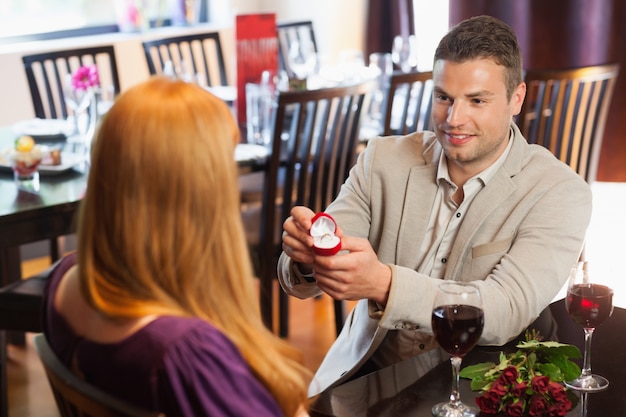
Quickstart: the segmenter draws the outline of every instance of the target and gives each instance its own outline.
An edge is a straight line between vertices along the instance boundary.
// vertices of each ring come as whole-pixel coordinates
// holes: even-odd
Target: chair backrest
[[[619,69],[618,64],[609,64],[572,69],[554,70],[528,70],[524,76],[527,87],[526,97],[520,113],[515,120],[529,143],[536,143],[544,146],[583,177],[588,183],[595,180],[606,120]]]
[[[422,130],[432,130],[432,122],[431,113],[433,84],[431,71],[417,72],[404,72],[396,71],[390,77],[388,93],[387,93],[383,126],[383,135],[403,135]]]
[[[62,417],[164,417],[164,414],[156,412],[148,412],[123,402],[102,391],[81,379],[62,363],[50,347],[44,335],[40,333],[34,337],[34,345],[41,360],[53,392],[58,407]]]
[[[201,85],[214,86],[223,86],[228,85],[225,62],[219,32],[208,32],[146,41],[142,43],[150,75],[163,74],[168,65],[181,78],[187,77],[196,81]]]
[[[22,58],[33,103],[36,118],[67,118],[68,114],[63,91],[67,74],[71,74],[82,65],[90,65],[95,63],[98,69],[101,88],[112,87],[115,97],[120,93],[120,85],[117,64],[113,45],[101,46],[68,50],[54,51],[24,56]]]
[[[318,51],[313,22],[309,20],[304,21],[282,22],[277,22],[277,30],[279,53],[279,67],[282,71],[288,69],[288,58],[290,47],[295,42],[311,42],[314,52]]]
[[[271,304],[272,283],[276,272],[276,262],[281,250],[281,237],[282,223],[289,215],[291,208],[296,205],[304,205],[317,212],[324,210],[337,195],[355,161],[361,115],[374,85],[371,80],[359,84],[314,90],[280,92],[274,121],[271,155],[265,174],[260,227],[260,240],[259,251],[262,313],[271,318],[271,311],[262,311]]]

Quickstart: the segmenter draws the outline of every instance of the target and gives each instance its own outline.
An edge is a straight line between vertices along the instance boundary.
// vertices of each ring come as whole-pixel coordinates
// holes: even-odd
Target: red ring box
[[[334,255],[341,250],[341,241],[339,237],[335,235],[337,229],[337,225],[334,219],[326,213],[320,212],[314,216],[309,234],[314,238],[314,244],[313,248],[316,254],[326,256],[330,256]]]

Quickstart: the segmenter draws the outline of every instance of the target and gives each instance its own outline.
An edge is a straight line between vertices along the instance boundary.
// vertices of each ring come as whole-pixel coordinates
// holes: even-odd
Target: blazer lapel
[[[412,168],[409,175],[399,228],[399,234],[396,245],[396,264],[410,266],[415,270],[421,261],[418,257],[423,255],[420,251],[432,208],[437,189],[434,177],[437,174],[432,165],[424,165]],[[424,169],[430,171],[434,175],[428,175],[423,173]]]

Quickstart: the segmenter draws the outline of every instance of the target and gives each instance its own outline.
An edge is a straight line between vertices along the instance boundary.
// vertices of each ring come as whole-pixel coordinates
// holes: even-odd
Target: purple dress
[[[92,342],[76,335],[69,325],[53,306],[52,302],[62,276],[77,260],[73,253],[63,259],[50,275],[45,300],[44,332],[53,350],[67,367],[71,363],[72,355],[76,355],[79,370],[85,380],[120,399],[147,410],[163,412],[168,416],[187,416],[191,417],[212,416],[282,416],[281,410],[269,392],[256,378],[236,347],[224,334],[202,319],[165,316],[156,319],[119,343],[104,344]]]

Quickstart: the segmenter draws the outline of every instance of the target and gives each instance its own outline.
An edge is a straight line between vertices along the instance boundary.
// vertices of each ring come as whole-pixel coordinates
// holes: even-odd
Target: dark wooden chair
[[[142,43],[150,75],[164,74],[164,69],[171,65],[171,70],[178,76],[182,78],[188,77],[189,80],[194,80],[202,85],[211,86],[228,86],[226,67],[219,32],[202,33],[151,40]]]
[[[619,69],[618,64],[608,64],[571,69],[551,70],[528,70],[525,75],[525,81],[527,85],[527,94],[520,113],[516,120],[522,133],[530,143],[543,145],[582,176],[589,183],[595,181],[606,120]]]
[[[295,42],[311,42],[314,52],[318,51],[313,22],[309,20],[305,20],[303,21],[279,22],[277,24],[277,29],[279,56],[279,68],[282,70],[288,70],[288,56],[291,45]]]
[[[62,363],[52,350],[43,334],[37,334],[34,339],[35,346],[44,368],[55,398],[57,405],[62,417],[164,417],[164,414],[156,412],[148,412],[126,403],[106,393],[81,379]]]
[[[72,73],[81,66],[95,64],[97,65],[101,86],[111,86],[115,97],[120,93],[120,86],[115,52],[112,45],[55,51],[23,56],[22,58],[36,118],[48,119],[67,118],[69,113],[64,98],[64,85],[67,75]],[[51,238],[50,243],[50,254],[52,261],[58,260],[62,252],[57,238]]]
[[[15,282],[0,288],[0,417],[8,417],[7,365],[8,361],[7,346],[7,331],[34,332],[42,332],[43,298],[44,290],[50,268],[43,272],[32,277]]]
[[[365,82],[355,85],[314,90],[279,92],[273,131],[272,150],[264,176],[262,201],[258,206],[250,204],[242,212],[253,260],[260,282],[260,301],[262,318],[268,327],[273,328],[273,292],[277,261],[282,249],[281,235],[283,222],[289,215],[291,208],[296,205],[304,205],[317,212],[322,211],[335,198],[355,161],[361,113],[373,87],[373,82]],[[288,335],[288,297],[283,291],[279,291],[279,334],[284,337]],[[335,313],[337,332],[341,330],[345,317],[345,307],[343,302],[335,300]]]
[[[99,74],[102,87],[111,86],[116,97],[120,92],[120,87],[117,63],[114,48],[110,45],[85,48],[55,51],[31,55],[27,55],[22,57],[36,117],[41,118],[67,118],[68,114],[67,107],[64,100],[63,88],[66,75],[72,73],[82,65],[96,64]]]
[[[386,99],[383,127],[383,135],[405,135],[416,131],[427,130],[432,130],[431,108],[432,102],[432,71],[418,72],[406,72],[395,71],[390,78],[389,87]]]

